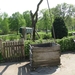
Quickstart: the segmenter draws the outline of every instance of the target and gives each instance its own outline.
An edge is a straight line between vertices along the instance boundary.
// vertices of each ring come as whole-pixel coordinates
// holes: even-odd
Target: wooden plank
[[[5,58],[5,54],[4,49],[5,49],[4,44],[3,42],[3,48],[2,55],[3,53],[3,58]]]
[[[17,41],[15,41],[14,44],[14,48],[16,52],[16,56],[18,52],[17,50],[17,48],[16,44],[17,46]],[[18,61],[17,57],[15,57],[16,61]]]
[[[25,58],[25,56],[24,45],[22,45],[22,54],[24,60]]]
[[[13,43],[11,41],[10,44],[11,42],[10,48],[11,46],[11,50],[12,54],[11,52],[12,56],[12,60],[10,61],[13,61],[14,55],[13,47]]]
[[[21,46],[19,46],[20,56],[20,60],[22,60],[22,51]],[[19,45],[21,45],[21,42],[18,42]]]
[[[8,60],[8,51],[7,46],[7,42],[5,43],[6,47],[5,46],[6,50],[5,48],[6,53],[6,60]]]
[[[11,55],[10,47],[8,47],[8,55],[9,61],[11,61],[11,57],[10,59]],[[9,41],[8,44],[9,45],[10,45]]]

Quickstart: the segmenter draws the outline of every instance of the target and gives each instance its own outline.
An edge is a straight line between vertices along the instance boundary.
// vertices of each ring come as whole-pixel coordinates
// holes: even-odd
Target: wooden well
[[[60,45],[59,44],[51,43],[45,43],[43,44],[38,44],[30,45],[30,61],[31,67],[35,68],[41,66],[53,66],[61,64],[60,63]]]

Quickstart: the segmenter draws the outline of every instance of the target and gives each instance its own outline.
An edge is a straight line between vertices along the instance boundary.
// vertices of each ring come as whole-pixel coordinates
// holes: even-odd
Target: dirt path
[[[53,74],[51,75],[75,75],[75,53],[68,53],[61,55],[61,65],[58,69],[58,71],[57,71]]]
[[[32,72],[30,72],[30,67],[28,63],[30,62],[26,62],[12,63],[4,63],[0,64],[0,75],[75,75],[75,53],[67,52],[69,53],[62,54],[60,58],[61,58],[61,65],[57,67],[58,66],[52,67],[41,67]]]

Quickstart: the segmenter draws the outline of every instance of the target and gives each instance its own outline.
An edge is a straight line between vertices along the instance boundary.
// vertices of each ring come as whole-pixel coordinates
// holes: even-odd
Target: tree
[[[61,5],[59,3],[56,7],[51,9],[52,11],[53,16],[54,14],[54,18],[59,17],[60,17],[61,13]]]
[[[35,37],[36,25],[38,18],[38,13],[39,7],[43,0],[39,0],[41,1],[37,4],[37,8],[34,14],[33,14],[31,10],[30,13],[32,22],[33,32],[33,41],[35,41]]]
[[[21,26],[26,26],[26,24],[25,20],[22,15],[18,12],[15,13],[11,15],[13,16],[10,16],[9,20],[10,26],[9,26],[12,32],[13,31],[17,31],[17,35],[18,33],[18,31]]]
[[[44,30],[44,27],[43,18],[39,18],[37,22],[37,23],[36,27],[38,31]]]
[[[72,28],[70,27],[73,26],[72,18],[74,18],[75,16],[75,6],[71,4],[63,3],[62,4],[58,4],[55,8],[52,8],[52,13],[54,16],[54,18],[58,17],[62,17],[65,23],[68,28]]]
[[[68,31],[65,25],[64,20],[60,17],[56,17],[53,23],[53,26],[51,32],[52,33],[52,37],[54,37],[53,32],[53,27],[54,27],[55,36],[56,40],[58,37],[60,39],[68,35]]]
[[[9,25],[8,18],[8,14],[4,12],[0,18],[0,26],[1,34],[7,34],[9,31]]]
[[[51,25],[50,20],[49,13],[48,9],[43,9],[42,11],[41,9],[43,23],[43,28],[46,32],[47,33],[48,33],[48,29],[49,31],[51,26],[49,25]]]
[[[2,34],[2,18],[0,14],[0,34]]]
[[[25,11],[24,13],[23,11],[23,16],[26,22],[26,26],[29,27],[31,27],[31,21],[30,12],[29,11]]]

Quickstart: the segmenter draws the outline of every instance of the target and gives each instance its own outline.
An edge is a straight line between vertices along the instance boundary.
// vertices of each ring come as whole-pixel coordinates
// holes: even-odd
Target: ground
[[[0,75],[75,75],[75,52],[69,52],[61,54],[61,58],[60,56],[61,61],[61,65],[52,67],[40,67],[34,71],[31,72],[30,69],[30,65],[28,61],[22,62],[18,62],[14,63],[16,62],[11,63],[13,62],[9,63],[1,63],[0,66]]]

